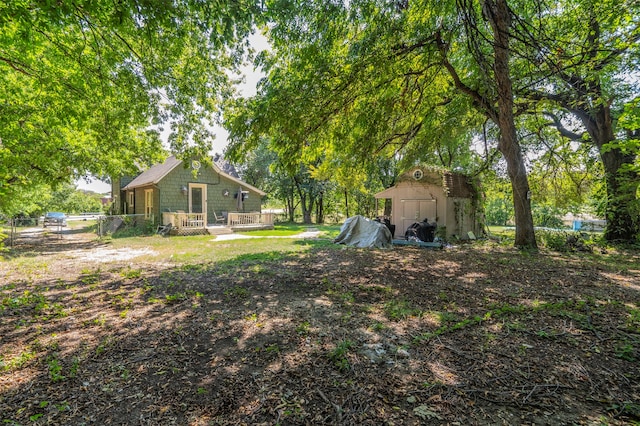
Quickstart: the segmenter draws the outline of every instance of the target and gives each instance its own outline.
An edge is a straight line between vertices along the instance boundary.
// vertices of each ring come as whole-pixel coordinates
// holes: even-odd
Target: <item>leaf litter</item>
[[[557,255],[552,253],[526,254],[502,247],[474,244],[437,252],[408,246],[384,251],[319,246],[305,253],[283,254],[278,258],[173,266],[112,258],[107,264],[90,258],[49,258],[46,269],[27,273],[11,269],[9,261],[1,265],[0,358],[0,420],[7,424],[298,425],[539,424],[634,424],[640,421],[640,271],[638,254],[632,252],[614,261],[602,256]],[[84,242],[83,250],[93,250],[90,242]]]

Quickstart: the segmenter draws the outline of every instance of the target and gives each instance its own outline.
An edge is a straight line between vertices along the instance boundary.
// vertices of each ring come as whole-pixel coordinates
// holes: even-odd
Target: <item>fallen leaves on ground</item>
[[[356,425],[479,424],[629,424],[640,421],[640,262],[638,254],[584,255],[530,254],[494,245],[472,245],[438,251],[407,247],[384,250],[314,247],[303,253],[241,258],[225,263],[171,265],[128,262],[94,263],[73,257],[15,271],[9,261],[2,266],[1,303],[0,420],[7,424],[249,425],[298,424]]]

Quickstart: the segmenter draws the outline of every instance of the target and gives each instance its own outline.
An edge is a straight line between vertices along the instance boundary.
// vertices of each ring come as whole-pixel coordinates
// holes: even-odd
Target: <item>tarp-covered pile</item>
[[[366,218],[359,215],[347,219],[341,228],[341,232],[334,240],[335,243],[348,245],[363,248],[392,248],[392,235],[388,228],[383,224]]]

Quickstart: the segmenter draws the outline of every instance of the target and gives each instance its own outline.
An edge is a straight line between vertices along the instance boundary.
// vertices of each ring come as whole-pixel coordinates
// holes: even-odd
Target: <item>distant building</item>
[[[391,216],[389,220],[395,227],[395,237],[404,236],[406,230],[414,223],[426,220],[431,223],[435,221],[439,229],[449,238],[454,236],[463,239],[467,239],[470,231],[477,236],[483,234],[483,219],[478,192],[470,177],[461,174],[448,171],[437,171],[424,166],[416,166],[399,175],[394,186],[375,194],[375,199],[386,199],[391,200]]]

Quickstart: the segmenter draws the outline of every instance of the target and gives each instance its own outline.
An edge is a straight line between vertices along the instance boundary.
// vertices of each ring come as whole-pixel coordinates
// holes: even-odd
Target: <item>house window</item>
[[[135,212],[135,207],[134,202],[135,198],[134,195],[134,191],[130,191],[129,193],[128,191],[128,202],[127,206],[128,210],[126,213],[130,214],[134,214]]]
[[[145,205],[144,214],[145,219],[152,219],[153,217],[153,189],[148,189],[144,191],[145,197]]]

